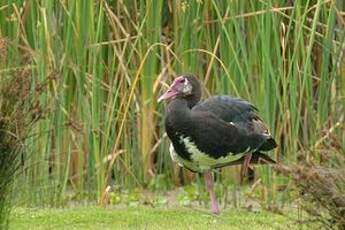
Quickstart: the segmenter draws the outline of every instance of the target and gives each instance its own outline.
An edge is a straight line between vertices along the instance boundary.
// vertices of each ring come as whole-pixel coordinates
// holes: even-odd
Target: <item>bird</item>
[[[202,101],[201,85],[197,77],[191,74],[183,74],[177,76],[169,87],[167,91],[158,98],[158,102],[167,101],[167,105],[165,119],[165,130],[171,142],[169,150],[172,161],[176,162],[178,165],[196,173],[200,173],[204,174],[205,183],[208,191],[212,215],[219,215],[220,211],[213,187],[214,182],[213,175],[213,171],[219,168],[234,165],[242,165],[241,173],[245,173],[250,164],[265,163],[275,163],[275,161],[267,155],[262,153],[273,149],[277,147],[277,143],[272,136],[263,120],[258,115],[258,109],[249,102],[243,99],[226,95],[220,95],[212,96]]]

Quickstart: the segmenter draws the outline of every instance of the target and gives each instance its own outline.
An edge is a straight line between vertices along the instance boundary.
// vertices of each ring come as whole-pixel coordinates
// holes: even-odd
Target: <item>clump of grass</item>
[[[299,196],[302,201],[301,205],[302,209],[310,215],[311,219],[306,221],[308,223],[313,222],[317,222],[327,229],[345,229],[345,158],[341,155],[337,161],[337,164],[332,167],[321,166],[321,165],[311,161],[304,161],[297,165],[289,166],[281,166],[277,169],[284,174],[290,176],[299,191]]]
[[[0,228],[3,228],[7,226],[8,215],[10,210],[10,193],[15,174],[18,168],[18,159],[17,161],[18,156],[16,152],[16,137],[14,137],[9,127],[10,127],[9,121],[6,113],[8,111],[3,111],[2,102],[4,101],[0,101]]]
[[[18,164],[16,151],[13,144],[14,138],[9,135],[6,131],[7,127],[6,123],[0,119],[0,227],[1,229],[6,227],[8,223],[7,223],[11,205],[10,204],[10,193],[15,174],[18,168]]]
[[[13,194],[12,190],[15,178],[20,168],[20,160],[24,153],[23,143],[22,142],[33,121],[37,121],[37,117],[33,113],[35,106],[27,102],[33,99],[28,96],[30,85],[30,79],[27,71],[23,70],[16,70],[14,71],[1,71],[0,74],[0,153],[0,229],[6,229],[8,226],[9,215],[11,210]],[[7,43],[4,39],[0,37],[0,47],[1,55],[0,67],[5,66],[7,59]]]
[[[8,123],[7,118],[8,112],[5,105],[4,98],[2,94],[3,91],[0,88],[0,228],[2,229],[8,227],[8,219],[10,211],[10,206],[9,197],[10,187],[12,183],[14,178],[14,174],[16,170],[16,155],[12,153],[11,149],[13,145],[13,138],[7,131]],[[6,40],[0,37],[0,67],[4,66],[6,58]]]

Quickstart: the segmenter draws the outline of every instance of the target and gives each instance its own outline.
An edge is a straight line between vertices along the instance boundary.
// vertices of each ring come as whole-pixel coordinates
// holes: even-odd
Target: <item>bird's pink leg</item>
[[[211,203],[211,207],[212,213],[217,215],[221,213],[220,212],[216,198],[213,187],[214,186],[213,181],[213,177],[211,171],[206,171],[204,175],[204,176],[208,191]]]

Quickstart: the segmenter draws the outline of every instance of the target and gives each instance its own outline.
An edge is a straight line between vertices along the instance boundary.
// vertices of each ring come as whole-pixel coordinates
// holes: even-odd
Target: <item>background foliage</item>
[[[1,52],[0,79],[1,83],[10,81],[14,88],[18,83],[18,76],[28,81],[29,88],[22,98],[30,98],[29,112],[23,114],[24,127],[18,126],[16,130],[18,136],[26,125],[37,119],[23,140],[25,151],[21,157],[22,172],[16,177],[16,188],[20,190],[26,204],[40,204],[61,205],[69,199],[90,199],[105,204],[108,200],[109,185],[113,189],[149,188],[164,190],[195,180],[192,175],[174,166],[168,153],[169,144],[163,127],[164,105],[156,104],[157,97],[176,74],[189,72],[198,75],[204,86],[204,95],[217,94],[229,94],[250,100],[257,106],[279,144],[279,148],[272,153],[279,160],[286,163],[298,162],[300,155],[305,159],[313,159],[328,165],[337,165],[335,155],[344,155],[345,145],[344,123],[345,87],[344,43],[345,7],[343,0],[306,0],[213,1],[209,0],[177,1],[100,0],[44,1],[9,0],[0,3],[0,36],[5,52]],[[275,173],[269,167],[259,166],[256,184],[259,196],[269,204],[288,199],[289,180]],[[222,169],[218,175],[224,192],[238,190],[238,168]]]

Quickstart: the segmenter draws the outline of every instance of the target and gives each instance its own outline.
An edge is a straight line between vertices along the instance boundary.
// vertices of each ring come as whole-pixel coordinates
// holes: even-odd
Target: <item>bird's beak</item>
[[[165,93],[158,98],[157,102],[159,103],[164,100],[171,98],[177,95],[179,92],[171,87],[165,92]]]

